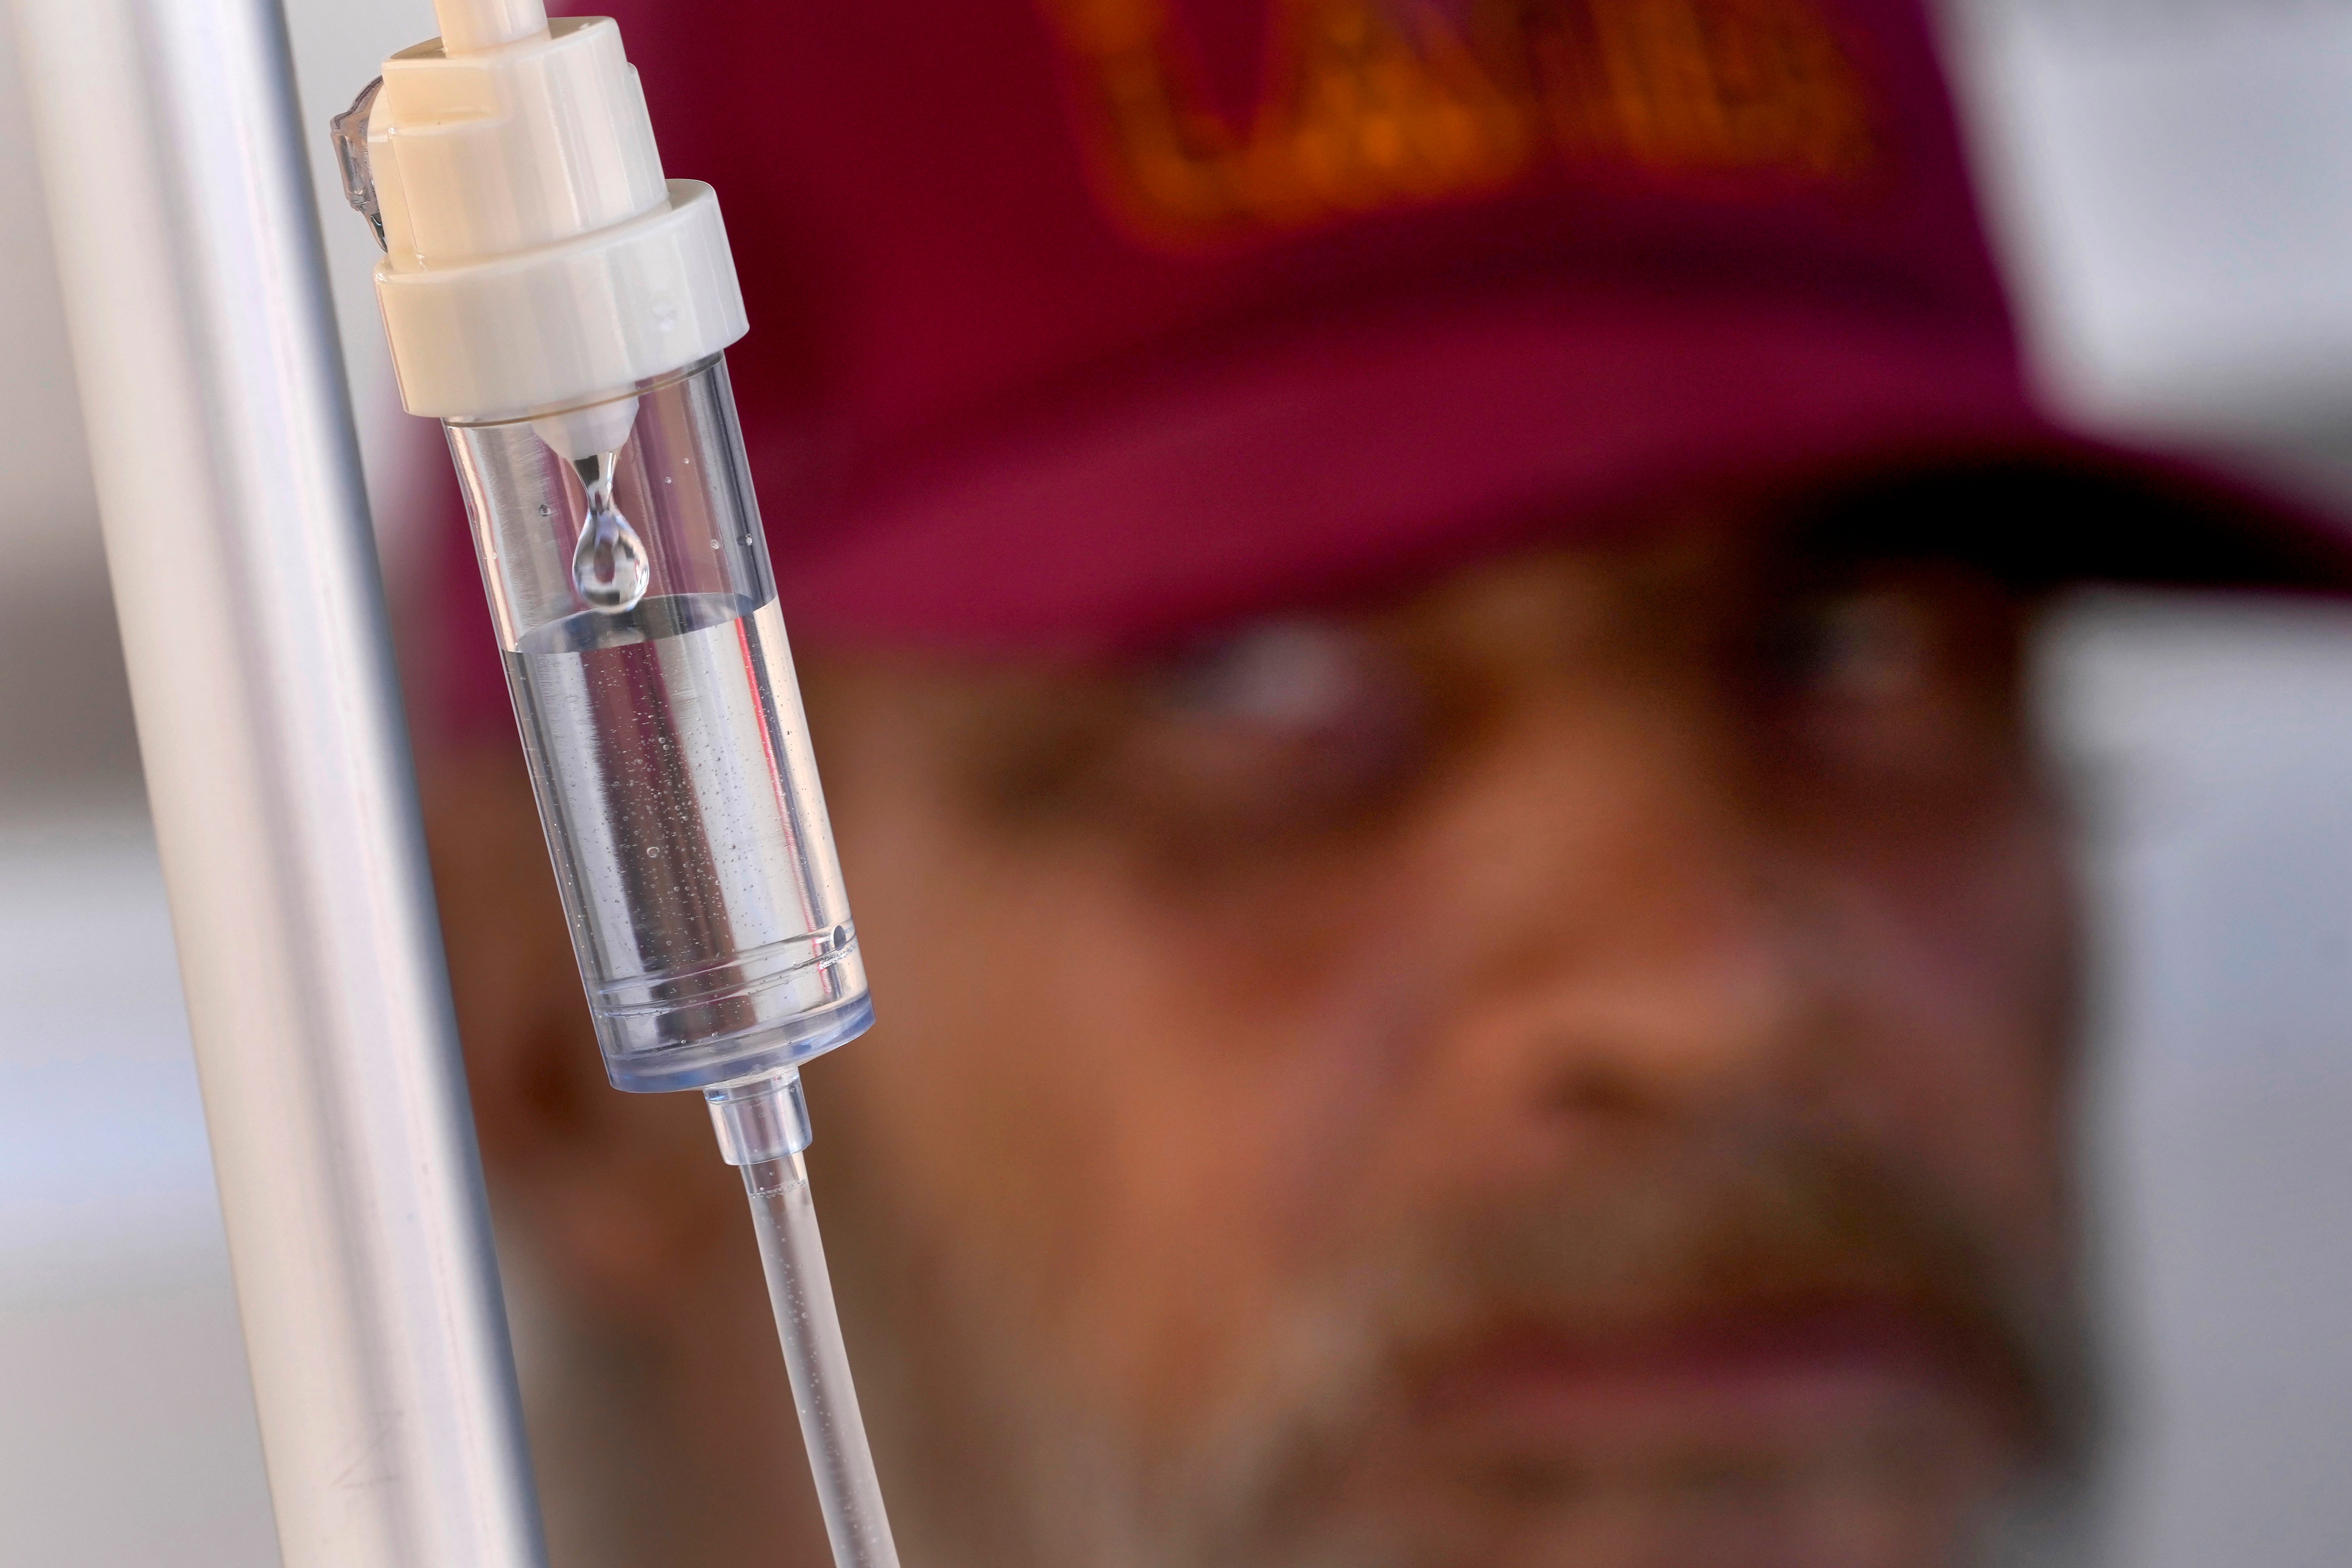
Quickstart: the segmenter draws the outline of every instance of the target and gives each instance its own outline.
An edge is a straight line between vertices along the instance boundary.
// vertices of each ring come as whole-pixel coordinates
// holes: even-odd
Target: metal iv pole
[[[467,1101],[454,1033],[351,412],[330,306],[284,24],[277,0],[15,0],[152,814],[168,889],[285,1568],[535,1568],[544,1562]]]

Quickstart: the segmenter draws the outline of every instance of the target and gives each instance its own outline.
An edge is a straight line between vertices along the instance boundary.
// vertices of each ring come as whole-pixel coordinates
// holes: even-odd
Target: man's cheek
[[[1270,966],[1233,957],[1228,941],[1107,878],[1068,926],[1069,945],[1056,965],[1063,988],[1054,1034],[1064,1113],[1087,1121],[1062,1135],[1087,1155],[1071,1161],[1071,1179],[1092,1184],[1097,1198],[1088,1215],[1070,1215],[1073,1268],[1055,1290],[1058,1337],[1086,1375],[1149,1430],[1182,1430],[1218,1406],[1250,1396],[1269,1330],[1358,1223],[1348,1204],[1380,1116],[1379,1073],[1326,966]]]
[[[1394,873],[1380,857],[1356,856],[1347,866],[1265,868],[1241,905],[1175,897],[1135,860],[1108,852],[1002,868],[1006,878],[1033,879],[1024,905],[1052,909],[1051,937],[1025,961],[1028,1029],[1013,1043],[1037,1179],[1059,1183],[1030,1218],[1055,1237],[1035,1259],[1048,1335],[1091,1397],[1112,1403],[1143,1432],[1181,1433],[1219,1410],[1266,1394],[1286,1352],[1274,1339],[1318,1300],[1337,1270],[1393,1208],[1381,1194],[1395,1130],[1410,1121],[1410,1078],[1435,996],[1428,972],[1399,961]]]
[[[1235,976],[1174,935],[1113,868],[1081,854],[954,854],[956,876],[934,876],[904,842],[861,865],[861,911],[877,973],[895,976],[880,1030],[836,1070],[854,1077],[860,1152],[896,1192],[891,1205],[999,1300],[1076,1396],[1127,1422],[1159,1424],[1213,1397],[1266,1299],[1270,1270],[1265,1173],[1281,1142],[1281,1109],[1267,1107],[1260,1079],[1280,1061],[1281,1008],[1242,1005]]]
[[[1847,866],[1832,898],[1843,1021],[1833,1032],[1847,1043],[1832,1067],[1847,1080],[1826,1086],[1831,1097],[1890,1146],[1927,1163],[1959,1194],[1983,1208],[2006,1238],[2047,1253],[2062,1247],[2064,1087],[2074,1042],[2076,954],[2069,920],[2072,900],[2061,854],[2044,817],[2021,811],[1988,824],[1983,831]]]

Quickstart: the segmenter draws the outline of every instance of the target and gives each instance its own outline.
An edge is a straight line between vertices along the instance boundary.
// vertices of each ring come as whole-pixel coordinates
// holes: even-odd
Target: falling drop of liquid
[[[644,598],[651,576],[643,541],[614,504],[612,491],[617,453],[605,453],[572,461],[586,493],[587,508],[572,562],[574,583],[583,599],[595,610],[614,615],[632,609]]]

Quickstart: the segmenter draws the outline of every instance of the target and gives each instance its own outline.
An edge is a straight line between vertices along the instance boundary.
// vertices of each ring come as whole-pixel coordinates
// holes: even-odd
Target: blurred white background
[[[2053,731],[2084,784],[2085,837],[2104,957],[2089,1152],[2105,1321],[2114,1329],[2121,1436],[2100,1534],[2107,1561],[2137,1568],[2318,1568],[2352,1563],[2352,610],[2119,594],[2083,602],[2052,633],[2044,671]],[[0,34],[0,341],[14,345],[0,398],[0,1568],[267,1564],[275,1549],[159,882],[149,842],[32,149],[13,56]],[[2053,401],[2105,427],[2190,441],[2324,499],[2352,486],[2352,0],[1951,0],[1950,32],[1962,96],[2040,373]],[[373,245],[340,205],[321,134],[311,148],[382,536],[395,577],[414,503],[399,484],[438,442],[397,412],[366,282]],[[388,52],[433,32],[426,0],[289,0],[307,122],[320,129]]]

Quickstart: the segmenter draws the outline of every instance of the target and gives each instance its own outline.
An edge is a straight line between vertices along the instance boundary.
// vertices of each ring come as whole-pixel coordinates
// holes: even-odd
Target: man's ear
[[[698,1096],[622,1094],[605,1080],[527,773],[517,752],[486,750],[434,759],[422,772],[426,828],[456,1009],[486,1173],[501,1219],[528,1227],[536,1251],[583,1302],[617,1322],[642,1327],[679,1309],[682,1282],[740,1226],[739,1182],[719,1157]]]

